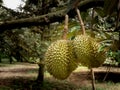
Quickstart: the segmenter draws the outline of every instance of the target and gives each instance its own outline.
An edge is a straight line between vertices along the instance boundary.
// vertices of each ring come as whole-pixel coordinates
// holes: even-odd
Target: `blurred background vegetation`
[[[10,63],[19,62],[27,62],[34,63],[38,64],[40,68],[38,78],[38,80],[40,80],[42,72],[44,67],[42,68],[41,69],[41,65],[44,59],[44,54],[47,49],[47,48],[52,42],[61,38],[63,32],[64,26],[64,18],[65,12],[61,15],[56,12],[61,12],[61,10],[65,10],[69,8],[67,6],[69,1],[65,0],[21,0],[26,4],[23,6],[20,5],[17,9],[18,10],[13,10],[4,6],[3,4],[4,0],[0,0],[0,63],[4,62],[4,58],[8,58]],[[106,64],[111,65],[109,64],[120,66],[120,14],[120,0],[79,0],[79,4],[78,6],[81,11],[81,15],[85,25],[86,31],[90,36],[94,38],[104,46],[100,48],[102,49],[106,49],[106,50],[108,57],[105,63]],[[67,35],[68,39],[74,39],[75,36],[82,33],[79,32],[81,28],[79,24],[79,22],[74,11],[74,9],[69,9],[71,10],[67,13],[70,17],[69,22],[69,31]],[[44,19],[45,23],[43,24],[39,24],[39,22],[41,22],[43,22],[38,19],[39,20],[34,21],[34,17],[42,16],[47,14],[48,16],[46,17],[45,15]],[[23,22],[19,22],[19,20],[26,20],[26,18],[31,18],[31,21],[30,26]],[[58,18],[54,18],[48,17],[52,14],[50,13],[55,13],[54,16]],[[25,28],[24,24],[28,25]],[[38,23],[37,24],[35,24],[37,21]],[[29,20],[26,22],[30,22]],[[12,27],[11,24],[8,23],[12,23]],[[2,27],[4,26],[5,28]],[[39,77],[40,74],[40,78]]]

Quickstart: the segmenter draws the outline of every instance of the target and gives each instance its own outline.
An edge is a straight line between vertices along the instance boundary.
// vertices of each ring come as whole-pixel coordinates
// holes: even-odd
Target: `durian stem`
[[[92,90],[96,90],[95,85],[95,78],[93,68],[91,68],[91,72],[92,80]]]
[[[68,26],[68,22],[69,18],[67,14],[65,16],[65,23],[64,27],[63,34],[62,38],[66,40],[67,38]]]
[[[76,10],[78,16],[78,20],[79,20],[82,31],[82,34],[85,35],[85,29],[83,21],[81,16],[80,11],[77,7]]]

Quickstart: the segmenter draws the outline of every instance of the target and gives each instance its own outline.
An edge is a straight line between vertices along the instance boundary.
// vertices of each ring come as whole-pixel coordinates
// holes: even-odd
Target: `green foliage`
[[[43,32],[41,29],[42,27],[39,27],[23,28],[21,30],[17,30],[7,31],[1,35],[2,39],[0,43],[1,43],[1,46],[3,50],[6,55],[11,57],[11,56],[18,60],[19,61],[20,57],[22,61],[25,61],[33,63],[39,63],[42,59],[43,61],[44,53],[46,52],[47,48],[50,44],[51,42],[61,38],[62,33],[62,29],[60,28],[63,28],[62,25],[60,26],[59,27],[57,23],[55,24],[51,24],[51,27],[48,29],[47,27],[43,27],[45,29]]]
[[[11,90],[11,88],[6,86],[0,86],[0,89],[3,90]]]
[[[94,9],[101,17],[105,17],[104,9],[100,7],[96,7],[98,8],[94,8]]]
[[[120,63],[120,50],[116,51],[117,52],[113,51],[110,51],[108,55],[110,56],[108,57],[112,57],[111,58],[119,63]]]
[[[3,0],[0,0],[0,4],[4,3],[3,2]]]
[[[0,21],[4,20],[8,20],[12,17],[8,11],[4,9],[0,8]]]
[[[120,64],[120,50],[114,51],[110,50],[107,52],[108,60],[104,63],[117,66]]]
[[[119,64],[120,62],[120,51],[119,49],[116,53],[115,61],[116,60]]]
[[[42,36],[40,33],[36,33],[32,32],[28,29],[29,30],[25,30],[24,34],[21,34],[19,35],[23,42],[25,42],[25,44],[23,43],[21,43],[21,47],[25,49],[24,50],[28,51],[27,52],[27,55],[26,56],[28,57],[28,61],[33,62],[39,62],[39,60],[42,60],[45,52],[46,52],[46,49],[49,44],[49,41],[45,40],[44,39],[44,33]]]

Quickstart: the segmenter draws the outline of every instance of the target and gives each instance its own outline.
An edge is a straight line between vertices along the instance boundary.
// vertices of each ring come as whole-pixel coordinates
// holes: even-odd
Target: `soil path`
[[[15,77],[13,78],[17,77],[15,78],[20,77],[33,77],[34,75],[34,77],[38,74],[34,73],[33,74],[31,73],[29,74],[30,71],[38,69],[38,66],[36,64],[22,63],[17,63],[19,64],[14,64],[16,65],[12,64],[4,66],[1,66],[0,69],[0,80],[2,77],[2,79],[6,78],[10,78]]]
[[[27,63],[18,63],[16,64],[7,65],[3,66],[0,66],[0,81],[3,85],[3,80],[5,84],[7,82],[8,82],[7,79],[12,78],[30,78],[32,77],[37,78],[38,66],[39,65]],[[80,68],[79,68],[74,71],[66,80],[67,81],[73,83],[78,86],[87,85],[89,84],[90,86],[91,82],[91,76],[88,69],[84,67]],[[107,68],[105,67],[102,67],[98,68],[94,68],[94,70],[96,73],[99,72],[106,72]],[[112,68],[111,67],[110,72],[120,72],[120,68]],[[45,78],[51,80],[56,80],[56,79],[49,75],[45,73]],[[6,81],[4,81],[5,79]]]

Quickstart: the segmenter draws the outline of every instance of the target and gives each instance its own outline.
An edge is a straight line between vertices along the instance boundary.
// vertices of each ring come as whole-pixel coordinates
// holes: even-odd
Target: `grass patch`
[[[65,80],[62,81],[58,80],[45,79],[43,83],[43,85],[39,85],[41,84],[37,82],[36,83],[35,78],[25,78],[27,79],[23,78],[16,79],[10,78],[12,79],[6,79],[10,81],[8,85],[2,85],[0,86],[0,90],[92,90],[91,84],[87,84],[83,86],[76,86],[74,83],[70,82],[69,82]],[[120,90],[120,83],[106,82],[101,83],[103,82],[98,83],[100,82],[96,83],[96,90]]]
[[[41,85],[35,81],[35,78],[34,80],[30,79],[25,79],[22,78],[18,79],[11,80],[10,84],[9,82],[9,85],[4,86],[0,86],[0,90],[75,90],[78,88],[76,86],[68,82],[64,81],[55,81],[45,80],[43,83],[43,85]]]

